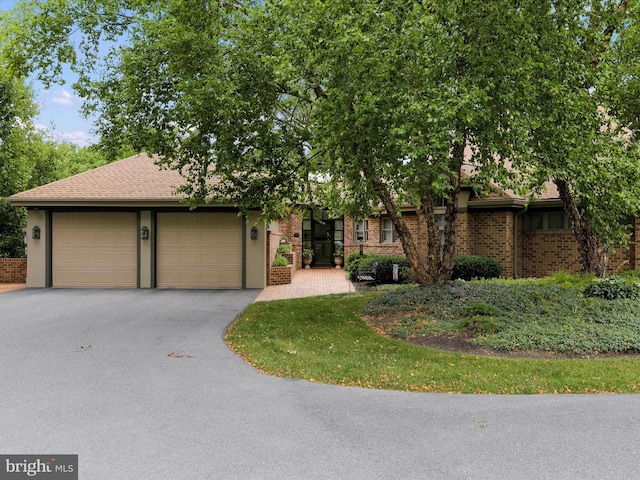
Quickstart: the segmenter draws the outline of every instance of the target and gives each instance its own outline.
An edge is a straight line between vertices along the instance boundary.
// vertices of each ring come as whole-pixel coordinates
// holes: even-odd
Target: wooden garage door
[[[135,213],[98,213],[54,212],[53,217],[52,244],[52,283],[54,287],[137,287],[137,217]]]
[[[200,212],[182,213],[163,213],[157,213],[156,274],[156,286],[163,288],[242,288],[242,219],[234,213],[204,213]]]

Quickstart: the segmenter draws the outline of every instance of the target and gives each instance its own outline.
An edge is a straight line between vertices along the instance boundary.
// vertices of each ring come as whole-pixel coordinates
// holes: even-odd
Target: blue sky
[[[39,82],[31,81],[35,94],[35,101],[40,105],[40,113],[35,120],[37,127],[46,132],[55,140],[69,142],[81,146],[86,146],[97,142],[97,137],[91,133],[94,128],[92,120],[81,117],[79,110],[83,100],[75,94],[71,88],[74,78],[67,72],[65,79],[67,83],[63,85],[53,85],[47,90]],[[0,0],[0,10],[9,10],[15,5],[16,0]]]

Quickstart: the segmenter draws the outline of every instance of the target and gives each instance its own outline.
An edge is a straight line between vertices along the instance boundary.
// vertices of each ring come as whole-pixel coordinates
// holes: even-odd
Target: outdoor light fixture
[[[257,240],[258,236],[258,230],[256,226],[253,226],[251,229],[250,235],[252,240]]]
[[[149,238],[149,229],[147,226],[143,226],[140,231],[140,238],[143,240],[148,240]]]
[[[41,231],[40,227],[38,226],[34,226],[32,230],[32,238],[35,239],[40,239]]]

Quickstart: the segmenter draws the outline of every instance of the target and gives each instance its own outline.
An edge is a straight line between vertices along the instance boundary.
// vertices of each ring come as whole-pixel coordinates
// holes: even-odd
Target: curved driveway
[[[637,478],[640,474],[640,397],[634,395],[574,396],[508,396],[421,394],[336,387],[264,376],[235,356],[222,341],[225,328],[260,291],[88,290],[45,290],[20,290],[0,295],[0,454],[79,454],[79,479],[183,479],[544,479]]]

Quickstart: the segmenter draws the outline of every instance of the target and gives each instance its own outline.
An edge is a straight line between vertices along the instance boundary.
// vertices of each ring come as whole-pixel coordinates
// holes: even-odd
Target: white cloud
[[[55,92],[52,98],[52,102],[57,105],[62,106],[73,106],[75,97],[65,89],[62,89],[56,92]]]
[[[92,142],[91,137],[85,132],[77,130],[72,132],[57,132],[57,135],[60,139],[62,141],[71,143],[81,147],[89,146]]]

